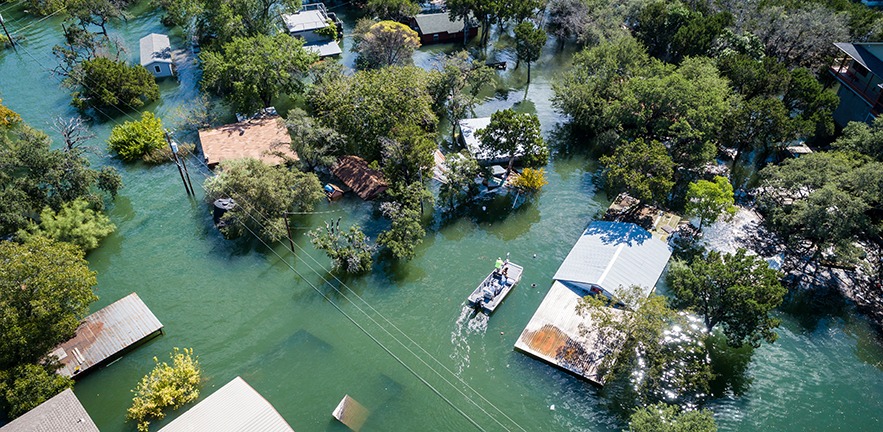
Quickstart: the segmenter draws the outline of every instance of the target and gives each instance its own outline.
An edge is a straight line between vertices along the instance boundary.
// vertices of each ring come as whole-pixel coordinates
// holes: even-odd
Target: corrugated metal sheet
[[[236,378],[219,389],[161,429],[158,432],[187,432],[202,431],[225,432],[293,432],[293,430],[270,403],[240,377]]]
[[[345,425],[353,431],[358,432],[362,427],[366,421],[369,414],[368,410],[362,405],[354,399],[347,395],[346,394],[332,413],[332,416]]]
[[[68,389],[41,404],[35,408],[14,420],[10,423],[0,428],[0,432],[99,432],[98,428],[83,407],[72,390]]]
[[[57,347],[52,353],[59,357],[63,366],[57,373],[68,377],[80,374],[123,351],[128,347],[160,331],[163,326],[135,292],[124,298],[86,317],[77,330],[75,337]]]
[[[598,367],[602,359],[619,348],[621,341],[601,341],[596,333],[592,332],[593,324],[591,317],[578,314],[575,308],[583,295],[556,280],[515,344],[516,349],[598,384],[603,384],[602,378],[598,373]],[[610,309],[618,314],[629,313],[618,309]],[[581,335],[581,327],[587,330]]]
[[[671,255],[671,250],[667,244],[653,237],[651,233],[635,224],[619,222],[597,221],[591,223],[580,237],[554,276],[556,280],[581,284],[598,286],[613,295],[619,287],[641,286],[647,296],[652,292]]]

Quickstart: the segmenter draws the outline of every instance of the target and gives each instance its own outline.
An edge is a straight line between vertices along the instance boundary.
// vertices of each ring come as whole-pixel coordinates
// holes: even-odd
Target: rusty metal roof
[[[89,369],[109,359],[142,340],[159,332],[163,326],[135,292],[86,317],[76,331],[76,336],[60,345],[51,353],[59,358],[62,366],[57,373],[70,377],[83,373]]]
[[[183,432],[202,431],[225,432],[293,432],[293,430],[270,403],[253,388],[240,377],[238,376],[158,431],[160,432]]]
[[[364,200],[370,200],[387,190],[388,186],[381,172],[370,168],[365,160],[357,156],[350,155],[341,157],[338,162],[332,169],[332,173],[354,191],[358,196]]]
[[[36,407],[4,426],[0,428],[0,432],[100,432],[71,389],[67,389]]]

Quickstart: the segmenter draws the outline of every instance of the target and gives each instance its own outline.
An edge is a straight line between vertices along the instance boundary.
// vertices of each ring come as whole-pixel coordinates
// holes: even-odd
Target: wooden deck
[[[50,353],[58,357],[62,366],[57,372],[61,375],[69,377],[82,375],[91,368],[99,365],[117,356],[130,347],[161,332],[163,325],[136,294],[132,293],[120,300],[86,317],[78,328],[74,337],[58,346]]]
[[[616,351],[622,342],[602,342],[596,333],[592,332],[593,322],[590,316],[583,316],[577,313],[576,306],[584,293],[572,289],[560,282],[555,281],[541,304],[515,344],[515,349],[537,358],[599,385],[603,385],[603,377],[599,374],[598,367],[602,359]],[[616,309],[610,309],[619,313],[629,313]],[[588,330],[581,335],[581,328]]]
[[[507,277],[511,283],[507,283],[502,289],[491,301],[487,302],[483,300],[482,288],[496,282],[493,278],[493,271],[484,279],[472,293],[467,300],[470,305],[480,304],[483,311],[489,314],[494,312],[497,307],[503,302],[511,290],[520,282],[523,272],[523,267],[519,265],[510,262],[503,267],[508,267]]]
[[[354,399],[347,395],[346,394],[332,413],[333,417],[355,432],[359,431],[366,421],[369,414],[367,409]]]

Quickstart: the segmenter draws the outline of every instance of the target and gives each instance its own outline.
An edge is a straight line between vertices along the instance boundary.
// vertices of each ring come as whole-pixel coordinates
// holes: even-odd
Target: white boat
[[[523,267],[519,265],[512,263],[507,260],[502,267],[506,270],[506,276],[501,276],[502,272],[492,271],[478,286],[467,299],[468,304],[489,314],[493,312],[519,282],[523,272]]]

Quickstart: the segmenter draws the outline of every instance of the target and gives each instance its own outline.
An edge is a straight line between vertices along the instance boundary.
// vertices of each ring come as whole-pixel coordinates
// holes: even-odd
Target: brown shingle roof
[[[283,122],[279,116],[269,116],[199,131],[199,137],[207,165],[212,168],[222,161],[249,157],[258,159],[270,165],[280,165],[286,159],[274,153],[280,153],[291,159],[297,160],[297,155],[290,147],[291,139]]]
[[[369,168],[365,160],[357,156],[345,156],[340,158],[338,162],[332,169],[332,173],[342,181],[355,192],[361,198],[365,200],[370,200],[386,190],[388,186],[383,176],[379,171]]]

